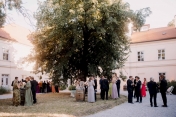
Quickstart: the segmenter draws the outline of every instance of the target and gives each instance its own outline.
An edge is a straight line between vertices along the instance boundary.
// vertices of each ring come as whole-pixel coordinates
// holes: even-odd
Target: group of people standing
[[[28,76],[30,77],[26,77],[25,80],[19,81],[18,82],[18,77],[15,77],[15,79],[12,83],[13,91],[13,97],[12,101],[14,106],[19,106],[20,104],[26,106],[30,106],[36,103],[37,102],[36,97],[36,88],[38,84],[36,80],[33,79],[35,78]],[[21,94],[23,93],[19,91],[24,91],[24,95]]]
[[[146,88],[145,88],[147,85],[150,96],[150,103],[151,107],[158,107],[157,104],[156,98],[157,98],[158,89],[160,89],[160,91],[163,101],[164,105],[161,106],[163,107],[167,107],[167,99],[166,95],[167,87],[167,81],[166,81],[164,76],[162,75],[160,75],[160,83],[159,85],[155,82],[153,78],[151,77],[149,82],[147,84],[146,78],[144,78],[144,82],[142,84],[139,77],[137,76],[136,75],[135,79],[131,76],[129,76],[129,79],[127,81],[128,99],[128,103],[134,104],[133,103],[133,96],[135,99],[135,97],[137,98],[136,102],[138,102],[142,103],[142,97],[145,97],[146,95]],[[153,98],[154,100],[154,106],[153,103]],[[134,91],[134,96],[133,94]]]
[[[110,81],[102,75],[100,78],[101,78],[99,82],[101,91],[100,94],[101,99],[104,100],[104,99],[108,100],[108,97],[111,97],[112,99],[116,99],[120,97],[120,85],[121,81],[120,80],[117,76],[117,74],[113,74],[112,77],[112,79]],[[84,84],[85,95],[87,92],[88,102],[95,102],[97,98],[96,96],[97,88],[97,81],[96,76],[90,76],[88,80],[88,82],[87,80]],[[80,81],[79,79],[76,84],[76,89],[79,89],[80,83],[79,85]]]

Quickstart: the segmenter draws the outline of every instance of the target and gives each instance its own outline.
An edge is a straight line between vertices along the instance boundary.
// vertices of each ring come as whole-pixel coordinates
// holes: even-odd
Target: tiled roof
[[[148,31],[136,32],[131,35],[131,43],[140,43],[145,42],[156,41],[165,40],[172,39],[176,39],[176,28],[174,27],[164,27],[160,28],[150,29]]]
[[[16,41],[23,44],[31,46],[32,45],[28,38],[28,36],[31,32],[27,29],[18,25],[14,24],[9,24],[11,25],[7,25],[2,28],[0,28],[0,36],[1,38],[13,41]]]

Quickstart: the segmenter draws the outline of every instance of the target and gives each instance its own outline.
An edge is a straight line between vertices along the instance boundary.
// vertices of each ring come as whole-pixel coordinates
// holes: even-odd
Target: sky
[[[145,25],[146,24],[150,24],[150,28],[153,28],[166,27],[169,22],[173,19],[176,14],[176,0],[124,0],[124,1],[129,3],[132,10],[138,10],[143,8],[150,7],[152,14],[148,17],[147,17]],[[38,8],[37,1],[45,1],[43,0],[23,0],[23,5],[27,10],[31,17],[31,20],[30,22],[27,18],[24,18],[20,13],[15,10],[8,12],[8,14],[7,23],[5,24],[15,23],[19,25],[27,28],[31,30],[33,30],[35,29],[35,25],[36,21],[32,18],[33,17],[33,13],[36,12],[37,8]]]

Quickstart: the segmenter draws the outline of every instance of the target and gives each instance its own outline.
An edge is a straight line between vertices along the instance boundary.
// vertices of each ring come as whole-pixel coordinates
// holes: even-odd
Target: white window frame
[[[10,82],[9,81],[9,74],[5,74],[1,74],[1,86],[8,86]],[[6,77],[3,76],[5,75]],[[2,83],[2,81],[3,81],[3,82]]]
[[[160,49],[159,48],[157,52],[158,56],[158,60],[164,60],[166,59],[165,54],[166,53],[165,49]],[[162,51],[164,50],[164,52]],[[160,54],[160,58],[159,57]],[[164,59],[162,58],[164,57]],[[160,53],[159,52],[160,50]],[[163,55],[164,55],[164,56],[163,56]]]
[[[137,57],[137,61],[144,61],[144,51],[137,51]],[[138,58],[139,54],[138,53],[140,53],[140,57],[141,58]],[[143,53],[143,57],[142,59],[141,56],[142,57],[141,54],[142,53]]]
[[[5,48],[2,48],[2,56],[3,58],[2,59],[6,61],[9,61],[9,49]],[[6,56],[7,57],[4,57],[4,53]]]

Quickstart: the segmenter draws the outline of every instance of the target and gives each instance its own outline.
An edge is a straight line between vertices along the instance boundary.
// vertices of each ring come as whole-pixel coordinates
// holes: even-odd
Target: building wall
[[[127,61],[125,64],[125,66],[123,69],[123,73],[127,76],[129,77],[130,75],[133,76],[139,76],[141,79],[142,82],[144,77],[149,81],[150,77],[153,77],[157,83],[159,80],[159,73],[166,73],[166,79],[169,80],[176,80],[176,39],[171,39],[169,40],[155,41],[149,42],[137,43],[131,44],[131,52]],[[158,60],[158,50],[160,49],[164,49],[165,51],[165,60]],[[139,51],[143,51],[144,53],[144,61],[138,61],[138,57],[137,52]]]
[[[24,57],[27,57],[29,53],[30,54],[32,47],[32,46],[27,45],[11,41],[9,41],[6,39],[0,38],[0,86],[6,87],[12,89],[11,84],[15,77],[18,77],[20,81],[23,77],[24,78],[27,76],[34,76],[35,79],[39,81],[39,76],[42,76],[42,80],[47,80],[48,78],[48,76],[46,75],[37,74],[37,75],[34,74],[30,71],[33,71],[33,67],[34,63],[29,64],[25,63],[25,61]],[[3,48],[9,50],[8,55],[8,60],[3,60]],[[7,83],[6,82],[6,78],[8,78]],[[8,75],[9,76],[4,76],[4,75]],[[3,83],[2,85],[2,81],[3,79]]]

